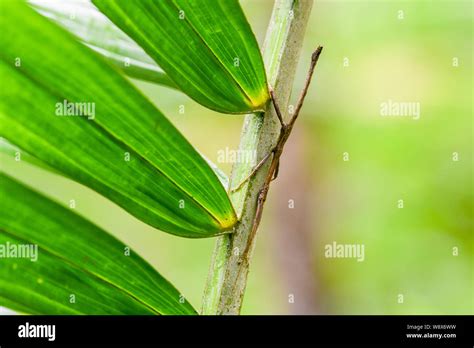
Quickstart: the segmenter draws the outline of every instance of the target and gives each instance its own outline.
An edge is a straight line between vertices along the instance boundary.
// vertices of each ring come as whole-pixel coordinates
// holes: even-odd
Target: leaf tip
[[[238,220],[236,215],[234,214],[231,215],[224,218],[219,221],[220,227],[222,231],[227,231],[232,230],[233,226],[234,227]]]
[[[254,111],[264,111],[265,107],[265,106],[270,99],[270,97],[269,93],[265,88],[259,95],[254,98],[251,99],[251,104],[253,112]]]

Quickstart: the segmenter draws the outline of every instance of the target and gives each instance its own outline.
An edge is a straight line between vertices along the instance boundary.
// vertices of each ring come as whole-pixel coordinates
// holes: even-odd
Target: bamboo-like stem
[[[202,314],[239,314],[246,286],[250,261],[255,242],[255,216],[261,215],[262,203],[262,190],[266,187],[264,195],[266,196],[268,173],[276,170],[273,161],[265,161],[259,167],[259,171],[249,177],[256,163],[237,163],[233,166],[230,187],[239,186],[239,189],[229,193],[239,218],[239,222],[235,227],[233,233],[219,237],[215,247],[203,299]],[[277,104],[281,107],[284,119],[287,113],[289,99],[306,27],[314,0],[276,0],[264,44],[263,55],[269,84],[273,89]],[[244,151],[255,151],[259,163],[276,147],[281,134],[281,125],[273,107],[268,105],[265,113],[247,115],[243,127],[239,150]],[[244,185],[238,185],[244,181]]]

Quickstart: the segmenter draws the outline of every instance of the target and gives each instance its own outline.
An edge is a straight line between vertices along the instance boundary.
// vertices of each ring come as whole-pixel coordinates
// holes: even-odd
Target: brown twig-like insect
[[[284,146],[290,135],[303,104],[318,60],[323,48],[321,45],[312,54],[310,66],[303,89],[300,95],[294,112],[289,122],[285,124],[280,109],[276,101],[273,89],[270,86],[269,91],[273,105],[281,126],[280,133],[275,146],[252,170],[250,174],[236,187],[231,190],[233,192],[239,190],[262,166],[272,155],[271,164],[262,188],[259,192],[257,199],[257,204],[256,211],[251,231],[244,251],[242,254],[242,260],[248,260],[248,254],[262,217],[263,208],[268,192],[271,181],[277,178],[279,167],[279,162]]]

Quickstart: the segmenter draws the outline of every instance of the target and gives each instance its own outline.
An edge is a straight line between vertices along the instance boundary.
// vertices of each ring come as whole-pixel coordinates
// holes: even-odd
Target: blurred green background
[[[243,314],[474,314],[473,262],[472,83],[472,1],[316,1],[311,15],[294,89],[294,99],[302,86],[312,50],[320,43],[324,48],[309,94],[281,164],[279,179],[273,183],[263,217],[243,308]],[[214,239],[190,240],[176,237],[154,230],[91,190],[64,178],[1,155],[2,167],[6,172],[66,205],[75,198],[77,211],[127,243],[165,276],[199,309],[214,243]],[[181,93],[146,83],[134,81],[206,157],[217,163],[219,149],[237,149],[243,116],[217,114],[198,105]],[[241,0],[242,5],[261,45],[272,10],[272,0]],[[324,246],[333,242],[365,245],[365,260],[324,258]],[[380,116],[380,104],[389,100],[420,103],[420,118]],[[229,174],[232,163],[218,163]],[[294,209],[289,208],[288,200],[294,200]],[[349,160],[344,162],[343,153],[349,154]],[[185,113],[179,113],[180,105],[184,105]],[[453,160],[453,153],[458,153],[458,161]],[[403,209],[397,206],[403,198]]]

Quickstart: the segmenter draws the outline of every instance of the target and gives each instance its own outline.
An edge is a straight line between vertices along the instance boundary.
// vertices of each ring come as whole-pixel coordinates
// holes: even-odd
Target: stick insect
[[[277,178],[279,169],[280,158],[283,152],[284,146],[288,139],[301,110],[311,82],[314,71],[323,47],[319,46],[312,54],[309,70],[301,93],[297,102],[295,110],[288,123],[284,122],[281,111],[276,100],[273,88],[269,85],[269,91],[274,109],[280,123],[280,133],[276,143],[272,150],[267,154],[263,158],[252,170],[250,174],[237,186],[230,191],[235,192],[242,188],[245,183],[257,173],[257,172],[270,157],[272,157],[271,163],[266,177],[264,183],[257,196],[257,205],[252,227],[244,252],[242,254],[242,259],[248,261],[248,255],[261,220],[263,209],[271,182]]]

